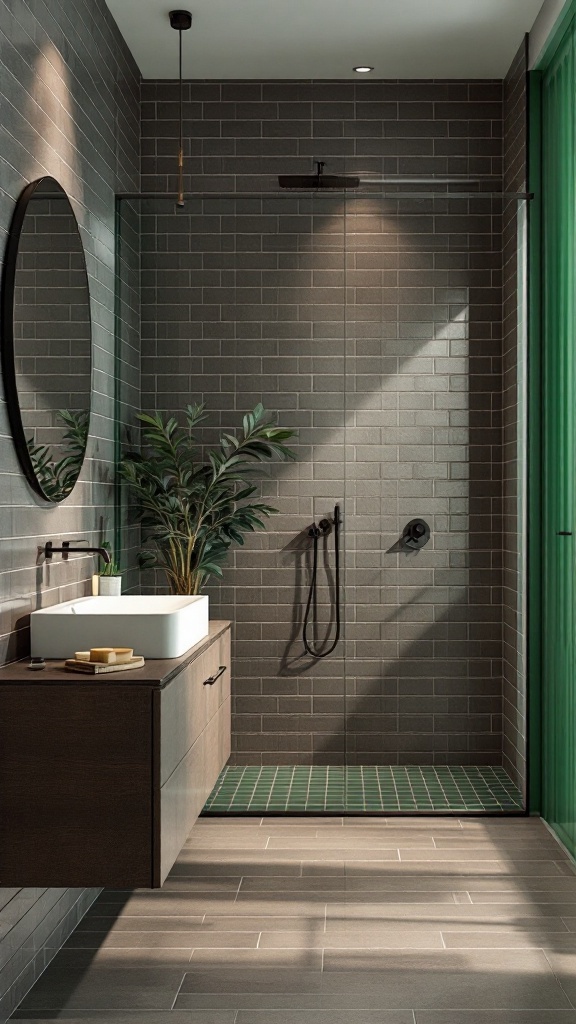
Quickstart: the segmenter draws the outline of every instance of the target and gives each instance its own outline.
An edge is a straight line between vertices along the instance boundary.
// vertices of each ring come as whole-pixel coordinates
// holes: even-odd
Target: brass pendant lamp
[[[184,207],[184,163],[183,140],[183,89],[182,66],[182,33],[192,27],[192,14],[184,10],[174,10],[169,13],[170,24],[179,34],[179,134],[178,169],[177,206]]]

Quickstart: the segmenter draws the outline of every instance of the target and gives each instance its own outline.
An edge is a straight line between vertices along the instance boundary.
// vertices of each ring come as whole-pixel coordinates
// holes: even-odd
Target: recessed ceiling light
[[[374,70],[374,68],[370,66],[357,66],[353,68],[354,71],[361,74],[368,73]]]

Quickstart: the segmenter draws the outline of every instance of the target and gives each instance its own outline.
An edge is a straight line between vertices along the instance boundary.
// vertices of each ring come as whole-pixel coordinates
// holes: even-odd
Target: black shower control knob
[[[413,550],[421,548],[427,543],[430,538],[430,529],[427,523],[421,519],[414,519],[407,524],[404,529],[402,539],[405,547]]]

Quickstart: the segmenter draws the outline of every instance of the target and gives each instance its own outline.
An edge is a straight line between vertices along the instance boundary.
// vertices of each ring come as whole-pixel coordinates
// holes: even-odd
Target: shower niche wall
[[[207,806],[207,812],[376,813],[450,811],[520,812],[524,806],[523,578],[520,570],[523,548],[523,227],[526,203],[517,198],[441,186],[352,192],[191,195],[182,210],[168,197],[141,198],[142,409],[177,413],[190,401],[204,401],[209,412],[201,442],[211,445],[259,401],[298,431],[296,463],[273,466],[261,489],[280,513],[232,557],[221,584],[210,587],[211,615],[234,621],[232,758]],[[310,525],[332,515],[336,503],[341,506],[341,641],[331,656],[318,660],[305,654],[301,635],[311,570]],[[315,641],[334,637],[334,533],[321,542]],[[416,552],[401,545],[405,525],[420,517],[430,526],[430,542]],[[145,586],[163,584],[150,576]]]

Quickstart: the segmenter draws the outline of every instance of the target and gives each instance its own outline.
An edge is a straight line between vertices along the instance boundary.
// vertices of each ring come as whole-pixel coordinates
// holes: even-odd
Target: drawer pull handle
[[[227,666],[224,665],[219,667],[218,671],[213,675],[209,677],[204,681],[203,685],[205,686],[210,685],[211,687],[226,670]]]

